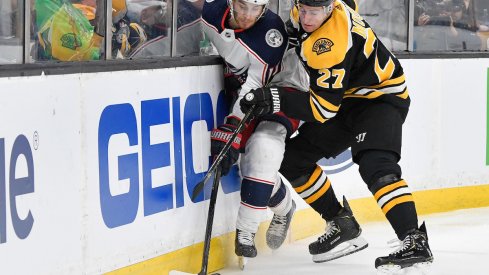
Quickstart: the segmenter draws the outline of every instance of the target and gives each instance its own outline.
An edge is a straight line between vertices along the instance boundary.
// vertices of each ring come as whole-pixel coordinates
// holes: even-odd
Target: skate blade
[[[330,251],[321,254],[313,255],[313,262],[318,263],[326,262],[346,256],[362,250],[369,246],[366,240],[362,237],[357,237],[357,238],[347,241],[341,244],[334,248]]]
[[[240,269],[243,270],[244,270],[245,267],[248,261],[248,257],[240,256],[238,256],[238,264]]]
[[[412,266],[407,267],[403,268],[399,265],[390,264],[388,265],[379,266],[377,269],[377,275],[426,275],[430,274],[430,271],[432,264],[430,261],[426,262],[417,263]]]

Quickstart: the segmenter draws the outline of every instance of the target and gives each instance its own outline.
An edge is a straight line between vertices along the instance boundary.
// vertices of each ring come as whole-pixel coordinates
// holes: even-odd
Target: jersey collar
[[[221,21],[221,24],[222,30],[226,29],[226,19],[230,16],[229,12],[230,14],[230,7],[227,7],[227,8],[224,13],[223,17]],[[236,33],[239,33],[245,31],[244,29],[234,29],[235,34]]]

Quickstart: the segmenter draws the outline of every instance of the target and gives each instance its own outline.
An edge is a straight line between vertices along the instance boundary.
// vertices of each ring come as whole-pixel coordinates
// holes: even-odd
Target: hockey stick
[[[214,178],[209,205],[206,228],[203,253],[201,269],[197,275],[207,275],[207,271],[209,254],[211,239],[213,222],[215,210],[215,206],[216,202],[219,185],[221,174],[221,170],[219,166],[215,172]],[[191,273],[187,273],[179,271],[174,271],[170,271],[170,275],[192,275]],[[219,275],[219,273],[214,273],[211,275]]]
[[[220,164],[229,150],[233,142],[236,137],[243,129],[250,118],[255,108],[254,104],[248,111],[240,122],[235,130],[232,135],[230,139],[225,145],[214,161],[204,177],[194,188],[191,197],[192,201],[201,193],[206,183],[210,177],[214,172]]]

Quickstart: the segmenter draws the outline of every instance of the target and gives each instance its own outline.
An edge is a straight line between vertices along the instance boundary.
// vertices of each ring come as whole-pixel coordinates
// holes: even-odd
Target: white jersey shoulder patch
[[[266,33],[265,38],[265,39],[268,45],[275,48],[278,47],[280,47],[283,43],[283,39],[284,41],[282,34],[276,29],[271,29]]]

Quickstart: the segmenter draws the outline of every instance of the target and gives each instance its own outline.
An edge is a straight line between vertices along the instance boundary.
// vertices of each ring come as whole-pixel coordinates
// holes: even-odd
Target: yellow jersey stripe
[[[329,179],[330,178],[328,178],[326,183],[315,193],[306,199],[304,200],[309,204],[311,204],[327,192],[327,190],[331,187],[331,183]]]
[[[298,187],[295,187],[294,190],[298,193],[300,193],[312,186],[318,179],[323,172],[321,168],[318,165],[306,183]]]
[[[313,113],[314,118],[318,121],[322,123],[326,121],[327,120],[321,113],[318,109],[313,100],[313,98],[311,95],[310,99],[310,103],[311,109]]]
[[[310,93],[321,106],[322,107],[324,107],[327,111],[332,112],[336,112],[339,110],[339,106],[333,104],[323,98],[319,96],[311,89],[310,88]]]
[[[347,94],[352,94],[356,92],[357,91],[364,89],[379,89],[383,88],[387,86],[403,86],[401,85],[405,83],[405,78],[404,73],[402,76],[395,78],[387,80],[379,84],[371,86],[365,86],[357,87],[349,89],[344,93]]]
[[[414,202],[413,196],[409,194],[410,195],[405,195],[392,200],[383,207],[382,208],[383,213],[386,214],[394,207],[397,205],[407,202]]]

